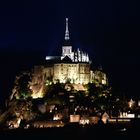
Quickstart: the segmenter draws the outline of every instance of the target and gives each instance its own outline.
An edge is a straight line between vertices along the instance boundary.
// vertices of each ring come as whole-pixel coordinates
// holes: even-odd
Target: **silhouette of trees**
[[[31,97],[31,93],[32,93],[29,87],[29,83],[31,80],[30,75],[26,74],[22,74],[24,75],[21,75],[17,82],[16,88],[17,86],[16,90],[17,88],[17,98],[26,98]]]

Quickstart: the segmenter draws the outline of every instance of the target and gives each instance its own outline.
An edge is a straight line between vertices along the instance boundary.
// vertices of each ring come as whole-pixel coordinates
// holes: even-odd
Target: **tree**
[[[20,98],[26,98],[31,97],[31,93],[32,93],[29,87],[29,83],[31,80],[30,75],[27,73],[25,73],[22,75],[21,76],[18,80],[17,87],[17,97]]]

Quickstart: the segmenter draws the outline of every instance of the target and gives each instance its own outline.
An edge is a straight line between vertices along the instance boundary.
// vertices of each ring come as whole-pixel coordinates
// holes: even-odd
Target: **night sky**
[[[65,0],[46,0],[42,1],[38,0],[18,1],[0,1],[0,66],[0,102],[4,101],[10,95],[13,82],[16,74],[21,70],[30,68],[32,65],[36,64],[43,63],[46,55],[60,55],[63,42],[65,27],[65,18],[69,17],[69,29],[71,42],[74,48],[79,47],[88,52],[94,66],[102,65],[103,69],[107,74],[111,85],[116,92],[116,94],[121,94],[139,98],[140,93],[139,89],[140,71],[140,57],[139,53],[140,41],[140,11],[139,4],[134,0],[85,0],[86,1],[78,0],[69,1]]]

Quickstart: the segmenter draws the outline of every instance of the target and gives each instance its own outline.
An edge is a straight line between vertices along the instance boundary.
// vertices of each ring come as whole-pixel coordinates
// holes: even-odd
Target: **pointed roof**
[[[66,24],[65,33],[64,42],[63,46],[71,46],[70,43],[69,31],[68,22],[68,18],[66,18]]]
[[[61,62],[66,63],[72,63],[72,60],[67,56],[65,56],[62,60]]]
[[[66,18],[66,25],[65,36],[65,40],[69,40],[70,39],[69,36],[68,23],[68,18]]]

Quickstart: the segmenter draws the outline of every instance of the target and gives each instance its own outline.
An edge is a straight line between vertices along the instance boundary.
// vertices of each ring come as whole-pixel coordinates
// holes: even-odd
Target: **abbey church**
[[[78,48],[76,49],[78,50],[73,50],[72,46],[70,42],[69,30],[68,25],[68,18],[66,18],[66,22],[65,35],[64,42],[62,48],[62,52],[61,56],[46,56],[46,65],[41,67],[39,66],[35,66],[33,71],[35,75],[39,75],[35,77],[36,81],[38,81],[38,78],[36,78],[40,75],[37,73],[41,73],[44,75],[43,78],[44,80],[52,78],[52,79],[54,83],[58,81],[61,83],[66,83],[68,80],[70,83],[77,84],[86,84],[90,82],[91,83],[95,81],[101,84],[107,84],[107,81],[106,74],[100,71],[95,71],[91,70],[91,62],[87,53]]]

